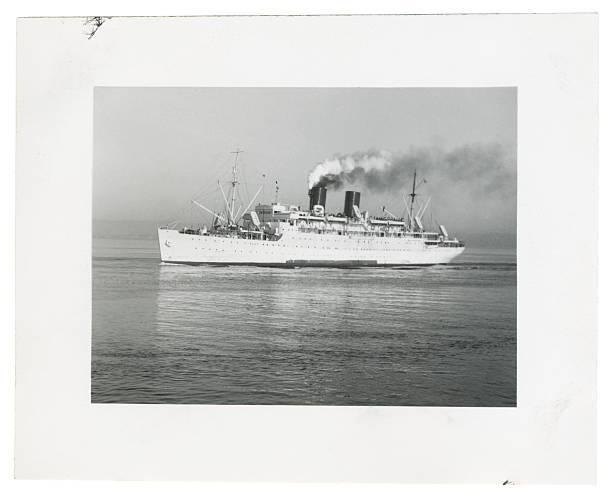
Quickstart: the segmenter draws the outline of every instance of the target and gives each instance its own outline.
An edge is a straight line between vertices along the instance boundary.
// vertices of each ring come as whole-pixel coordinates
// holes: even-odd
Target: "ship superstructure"
[[[409,200],[404,198],[407,214],[406,218],[396,217],[383,207],[383,216],[372,216],[360,208],[361,193],[353,190],[345,192],[344,208],[342,212],[332,213],[326,210],[327,189],[323,186],[314,186],[309,191],[309,208],[305,210],[295,205],[284,205],[276,201],[251,207],[260,192],[261,187],[246,207],[238,211],[235,205],[235,190],[237,183],[237,150],[233,170],[230,196],[223,193],[226,210],[222,212],[213,211],[197,201],[191,201],[196,205],[213,216],[212,227],[184,227],[166,226],[158,228],[159,245],[162,262],[184,264],[254,265],[299,267],[304,266],[390,266],[447,264],[465,250],[464,243],[450,236],[443,225],[438,225],[438,231],[425,230],[423,216],[429,204],[429,200],[417,208],[415,203],[416,191],[416,171]]]

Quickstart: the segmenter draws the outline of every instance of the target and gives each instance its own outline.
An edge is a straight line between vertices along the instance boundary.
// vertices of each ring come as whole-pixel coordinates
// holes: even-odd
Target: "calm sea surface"
[[[93,270],[92,403],[171,403],[453,406],[516,406],[516,259],[514,251],[469,249],[452,265],[413,269],[279,269],[252,267],[224,267],[160,265],[156,241],[94,239]]]

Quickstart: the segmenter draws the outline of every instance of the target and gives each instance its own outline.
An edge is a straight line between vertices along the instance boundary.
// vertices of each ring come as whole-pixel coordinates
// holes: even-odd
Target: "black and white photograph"
[[[598,369],[602,364],[598,333],[598,268],[598,132],[598,14],[410,13],[387,15],[251,14],[127,15],[108,9],[105,16],[25,17],[17,20],[16,80],[15,269],[15,478],[27,480],[141,482],[270,482],[339,484],[591,484],[597,480]]]
[[[96,87],[94,97],[93,240],[92,403],[247,404],[514,407],[516,403],[516,148],[517,88],[130,88]]]

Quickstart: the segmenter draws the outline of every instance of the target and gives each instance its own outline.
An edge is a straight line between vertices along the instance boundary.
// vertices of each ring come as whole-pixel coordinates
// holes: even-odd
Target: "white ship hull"
[[[161,260],[166,263],[189,264],[200,264],[286,266],[391,266],[447,264],[465,250],[463,246],[447,247],[435,245],[427,245],[424,239],[405,237],[386,237],[351,235],[306,233],[296,230],[285,231],[278,240],[263,240],[242,238],[230,236],[185,234],[173,229],[159,228],[158,233]]]

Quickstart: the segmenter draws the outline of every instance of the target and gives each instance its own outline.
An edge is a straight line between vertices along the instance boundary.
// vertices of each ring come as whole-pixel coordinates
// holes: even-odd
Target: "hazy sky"
[[[192,197],[210,207],[221,208],[222,198],[217,191],[217,179],[225,188],[231,175],[232,151],[238,147],[245,152],[240,157],[240,180],[244,183],[240,201],[244,206],[262,183],[266,186],[256,202],[268,202],[274,199],[274,180],[280,185],[279,201],[307,206],[307,175],[317,164],[335,156],[381,151],[400,158],[397,162],[419,170],[419,157],[451,157],[452,168],[439,166],[435,160],[422,167],[429,181],[421,187],[422,198],[432,195],[432,214],[452,232],[480,233],[490,231],[512,234],[516,228],[516,133],[517,101],[515,88],[347,89],[278,88],[96,88],[94,100],[94,147],[93,204],[95,219],[168,221],[172,219],[209,221],[209,216],[190,204]],[[401,194],[412,186],[400,184],[391,192],[370,192],[360,184],[350,188],[362,191],[362,209],[378,214],[383,204],[400,216],[403,208]],[[333,211],[342,210],[343,191],[329,191],[327,205]],[[497,186],[476,186],[490,172]],[[474,171],[475,177],[462,175],[460,171]]]

